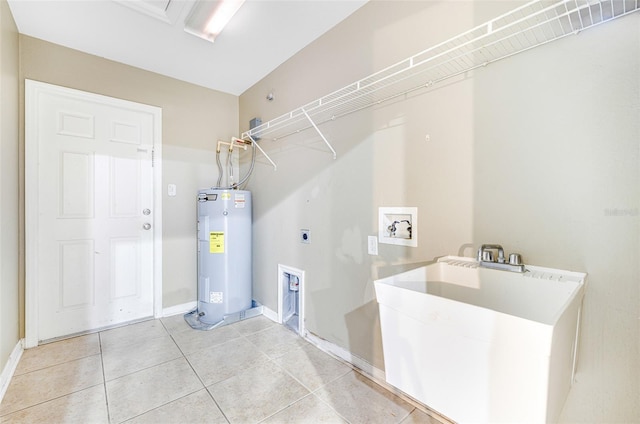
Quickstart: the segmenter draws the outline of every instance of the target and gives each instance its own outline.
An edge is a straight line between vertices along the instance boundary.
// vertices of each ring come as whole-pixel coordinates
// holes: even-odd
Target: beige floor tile
[[[0,423],[104,423],[110,417],[110,424],[117,424],[127,420],[138,423],[210,422],[215,423],[256,423],[266,419],[270,423],[360,423],[365,422],[410,424],[414,423],[439,424],[437,420],[418,410],[354,371],[347,365],[319,350],[289,330],[263,317],[256,317],[210,331],[192,330],[181,315],[158,320],[154,320],[50,344],[25,352],[0,407]],[[102,374],[108,375],[106,384]]]
[[[161,321],[162,323],[170,334],[174,334],[183,331],[192,330],[192,327],[185,321],[183,313],[178,315],[174,315],[169,317],[162,318]]]
[[[113,329],[100,332],[100,340],[103,353],[111,350],[115,350],[127,347],[142,341],[159,337],[163,337],[167,335],[167,331],[159,320],[149,320]]]
[[[96,333],[46,344],[33,348],[24,351],[14,375],[19,375],[88,356],[95,355],[100,353],[100,346],[98,334]]]
[[[210,386],[208,389],[224,414],[231,423],[256,423],[275,413],[305,396],[309,393],[305,388],[283,371],[271,364],[266,364],[247,369],[233,377]]]
[[[277,358],[291,351],[309,344],[292,331],[281,325],[277,325],[253,334],[246,336],[248,340],[254,344],[257,348],[272,358]]]
[[[402,424],[442,424],[447,421],[441,421],[425,413],[418,409],[414,409],[414,410],[407,418],[402,421]]]
[[[278,324],[271,320],[263,316],[259,316],[248,319],[232,324],[234,328],[238,331],[243,335],[247,335],[255,333],[278,325]]]
[[[90,424],[108,424],[108,417],[104,387],[104,385],[100,384],[50,401],[48,401],[0,418],[0,423],[5,424],[15,424],[22,423],[26,424],[39,423]]]
[[[106,382],[106,387],[109,411],[112,423],[118,423],[137,416],[175,400],[202,389],[203,386],[185,359],[181,358]]]
[[[207,390],[203,389],[199,391],[169,403],[130,420],[125,423],[130,424],[181,424],[185,423],[228,424],[226,419],[211,397]]]
[[[134,343],[127,347],[107,350],[103,354],[103,362],[105,377],[107,381],[153,366],[175,359],[182,357],[182,354],[171,337],[167,333],[163,336]]]
[[[196,330],[192,329],[172,334],[173,338],[184,355],[188,354],[207,348],[224,343],[242,336],[231,326],[224,326],[212,330],[206,331]]]
[[[104,382],[100,355],[93,355],[17,376],[14,376],[0,405],[0,416],[66,395]]]
[[[231,341],[192,353],[185,355],[206,387],[233,376],[238,373],[247,368],[261,364],[270,363],[270,359],[264,354],[256,349],[255,346],[244,338],[240,337]]]
[[[399,423],[413,411],[414,407],[353,370],[344,376],[317,390],[315,394],[324,401],[352,424],[374,422],[379,424],[394,423]]]
[[[287,424],[310,423],[325,423],[346,424],[347,422],[343,419],[331,408],[325,403],[314,395],[311,394],[291,405],[285,409],[272,416],[263,422],[265,424]]]
[[[351,371],[353,369],[346,365],[312,345],[308,344],[302,348],[293,350],[286,354],[274,360],[280,366],[305,386],[308,390],[313,391],[326,384],[333,381]]]

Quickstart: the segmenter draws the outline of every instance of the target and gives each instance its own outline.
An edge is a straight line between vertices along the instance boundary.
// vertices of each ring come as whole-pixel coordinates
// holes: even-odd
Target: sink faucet
[[[497,244],[483,244],[478,251],[478,261],[480,262],[485,261],[489,261],[493,262],[493,258],[491,254],[485,256],[485,252],[489,252],[492,250],[498,250],[498,256],[497,263],[505,263],[505,259],[504,250],[502,246]]]
[[[478,262],[481,267],[504,270],[523,273],[525,270],[525,266],[522,262],[521,254],[515,253],[509,254],[509,261],[506,260],[504,250],[501,245],[495,244],[483,244],[478,251],[477,258]],[[498,259],[494,260],[493,251],[497,251],[498,255]]]

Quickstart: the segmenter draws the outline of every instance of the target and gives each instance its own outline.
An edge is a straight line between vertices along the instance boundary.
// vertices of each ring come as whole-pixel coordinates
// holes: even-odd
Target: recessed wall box
[[[417,207],[379,207],[379,220],[378,235],[379,243],[382,243],[417,247],[418,221],[418,212]]]
[[[250,120],[250,130],[255,129],[253,128],[259,127],[262,123],[262,119],[257,117]],[[252,135],[253,140],[256,141],[260,140],[261,138],[259,135],[259,133],[255,135]]]

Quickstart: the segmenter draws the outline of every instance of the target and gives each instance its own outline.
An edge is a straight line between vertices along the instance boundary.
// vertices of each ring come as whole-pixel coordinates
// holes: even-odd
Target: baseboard
[[[274,311],[263,305],[263,315],[267,318],[277,323],[279,323],[279,320],[278,313]]]
[[[162,317],[167,317],[182,314],[184,314],[193,310],[197,307],[197,301],[194,301],[186,303],[177,305],[162,309]]]
[[[11,353],[6,363],[0,376],[0,403],[1,403],[6,392],[17,367],[23,352],[23,343],[24,339],[20,339]]]
[[[319,337],[312,333],[307,332],[306,337],[308,341],[315,345],[320,349],[335,356],[352,365],[377,380],[386,381],[384,372],[363,359],[353,354],[349,351],[333,343]]]
[[[349,351],[312,333],[307,332],[306,339],[321,350],[342,360],[351,365],[372,381],[398,396],[428,415],[435,418],[442,423],[455,423],[442,415],[408,395],[386,382],[385,372],[377,368],[363,359],[353,354]]]
[[[197,308],[197,301],[190,302],[162,309],[162,317],[167,317],[186,313],[191,311]],[[278,322],[278,314],[272,310],[263,305],[261,305],[263,309],[262,314],[267,318],[275,322]]]

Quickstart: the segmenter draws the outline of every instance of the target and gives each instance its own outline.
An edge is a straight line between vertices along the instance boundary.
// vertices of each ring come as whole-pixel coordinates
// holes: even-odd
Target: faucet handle
[[[511,253],[509,256],[509,264],[512,265],[522,265],[522,258],[520,254],[516,253]]]
[[[489,250],[486,250],[482,252],[482,256],[481,260],[487,262],[492,262],[494,261],[493,252]]]

